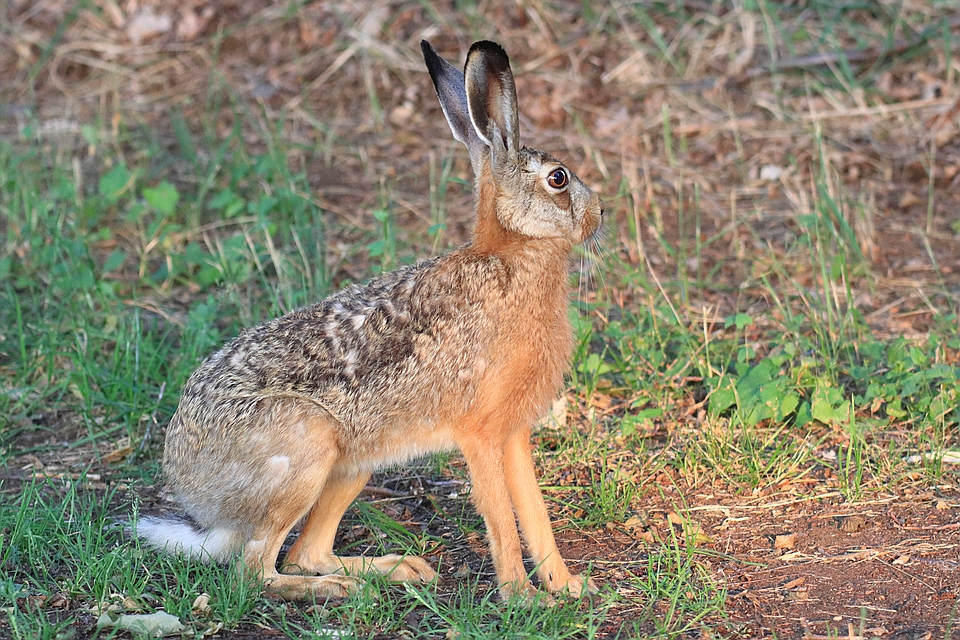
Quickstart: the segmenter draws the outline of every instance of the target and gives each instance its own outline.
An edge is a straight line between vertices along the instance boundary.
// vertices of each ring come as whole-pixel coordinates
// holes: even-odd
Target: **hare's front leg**
[[[504,466],[506,471],[506,480],[511,499],[532,557],[537,567],[538,577],[549,592],[567,591],[574,596],[579,596],[585,588],[591,592],[598,591],[593,581],[578,575],[571,575],[557,548],[551,524],[537,479],[530,448],[530,428],[522,428],[509,435],[505,448]]]
[[[474,502],[486,525],[488,541],[500,588],[501,597],[505,599],[513,595],[532,596],[535,592],[528,579],[523,565],[521,545],[507,482],[503,443],[499,438],[488,438],[481,435],[472,435],[462,438],[458,444],[468,464],[472,485],[471,491]]]
[[[302,573],[320,575],[343,573],[353,575],[366,572],[376,572],[387,576],[392,581],[429,581],[435,577],[436,573],[427,562],[417,556],[403,556],[392,554],[380,557],[338,556],[333,554],[333,546],[337,529],[345,511],[364,487],[370,476],[369,471],[351,474],[337,474],[329,478],[318,500],[311,510],[300,534],[284,560],[282,572],[290,574]]]

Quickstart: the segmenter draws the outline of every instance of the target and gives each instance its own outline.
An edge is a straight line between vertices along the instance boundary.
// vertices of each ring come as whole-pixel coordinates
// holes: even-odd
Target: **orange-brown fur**
[[[570,173],[569,188],[548,189],[546,180],[554,171],[569,171],[545,153],[518,148],[512,76],[505,55],[495,44],[477,43],[467,61],[467,85],[490,94],[475,101],[489,109],[489,130],[475,134],[466,128],[461,78],[424,51],[454,135],[467,144],[477,176],[477,224],[472,242],[451,253],[382,276],[362,287],[352,286],[311,307],[299,310],[246,331],[204,362],[187,383],[167,431],[164,470],[168,484],[196,524],[146,517],[138,531],[148,543],[222,560],[239,551],[245,569],[263,577],[269,589],[291,599],[344,594],[354,586],[355,574],[373,570],[397,580],[430,580],[436,572],[417,557],[337,557],[332,550],[339,519],[376,468],[437,450],[460,448],[470,468],[473,498],[487,525],[491,552],[503,594],[530,590],[523,562],[517,519],[545,588],[577,594],[591,583],[570,574],[558,552],[534,470],[529,444],[530,428],[560,390],[573,343],[568,318],[568,256],[572,246],[597,230],[602,212],[599,198]],[[305,517],[303,529],[278,570],[279,549],[291,528]]]

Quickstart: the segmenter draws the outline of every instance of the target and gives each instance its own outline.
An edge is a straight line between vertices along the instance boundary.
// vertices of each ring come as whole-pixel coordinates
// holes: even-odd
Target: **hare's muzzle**
[[[580,242],[584,242],[595,237],[599,231],[604,211],[603,203],[598,193],[592,192],[591,197],[584,213],[583,220],[581,226],[581,235]]]

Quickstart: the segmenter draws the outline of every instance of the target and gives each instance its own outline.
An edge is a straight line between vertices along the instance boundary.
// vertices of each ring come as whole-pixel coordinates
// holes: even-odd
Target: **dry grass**
[[[493,37],[503,42],[517,64],[525,134],[531,142],[571,161],[579,174],[604,189],[617,228],[609,249],[636,266],[646,260],[662,276],[677,270],[676,253],[684,254],[697,274],[713,274],[738,289],[768,270],[761,256],[771,250],[781,256],[797,234],[795,220],[815,212],[817,183],[824,181],[867,261],[868,275],[854,304],[875,324],[895,333],[922,331],[931,314],[955,305],[958,264],[954,246],[960,162],[957,62],[946,48],[956,33],[958,16],[922,3],[879,3],[830,23],[830,8],[816,4],[738,12],[739,3],[682,3],[655,10],[632,4],[531,3],[437,8],[407,2],[282,4],[261,2],[181,3],[175,11],[163,2],[99,0],[83,5],[54,0],[12,3],[5,13],[0,69],[4,69],[4,136],[15,136],[32,122],[36,139],[83,158],[98,152],[81,137],[80,123],[96,123],[99,144],[123,152],[124,136],[149,131],[163,145],[174,146],[172,113],[193,130],[223,137],[240,125],[253,148],[268,146],[278,134],[294,168],[304,159],[303,150],[323,146],[327,165],[307,167],[321,204],[358,227],[371,228],[378,184],[396,185],[407,223],[430,224],[430,201],[417,182],[452,148],[418,55],[418,40],[429,37],[450,59],[459,59],[472,38]],[[470,226],[466,201],[452,209],[453,241],[462,240]],[[727,313],[734,304],[705,294],[699,302]],[[801,288],[815,275],[792,272]],[[455,172],[466,178],[467,167],[460,153]],[[613,298],[627,302],[629,292],[617,291]]]

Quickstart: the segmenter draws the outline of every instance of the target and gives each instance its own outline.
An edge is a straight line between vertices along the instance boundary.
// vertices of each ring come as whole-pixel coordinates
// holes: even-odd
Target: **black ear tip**
[[[495,42],[484,40],[474,42],[470,49],[469,53],[480,52],[496,57],[501,57],[506,60],[508,60],[508,56],[502,46]]]
[[[421,50],[425,60],[428,61],[428,64],[434,59],[438,57],[435,51],[428,41],[422,39],[420,44]]]
[[[436,78],[440,75],[442,67],[442,62],[439,56],[432,47],[427,40],[421,40],[421,48],[424,60],[432,78],[433,78],[436,83]]]

